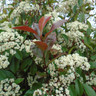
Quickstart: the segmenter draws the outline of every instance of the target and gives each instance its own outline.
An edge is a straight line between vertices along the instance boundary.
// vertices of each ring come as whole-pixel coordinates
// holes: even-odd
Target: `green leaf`
[[[22,12],[21,15],[22,19],[25,20],[26,20],[26,16],[25,12]]]
[[[68,48],[66,47],[62,47],[63,52],[69,51],[68,50]]]
[[[85,14],[82,12],[81,12],[78,17],[78,18],[80,22],[84,22],[85,20]]]
[[[16,84],[20,84],[24,79],[25,78],[19,78],[15,80],[15,82]]]
[[[5,70],[0,70],[0,81],[5,79],[8,78],[15,78],[13,74],[9,71]]]
[[[89,27],[87,30],[87,35],[90,35],[92,31]]]
[[[36,64],[32,64],[31,68],[30,66],[30,71],[32,75],[35,75],[36,71],[37,73],[37,68]]]
[[[48,63],[49,57],[49,53],[46,49],[45,54],[45,62]]]
[[[34,90],[33,89],[29,89],[25,94],[24,96],[33,96]]]
[[[71,96],[77,96],[77,94],[75,90],[74,85],[70,85],[69,87],[70,93]]]
[[[83,86],[87,95],[90,96],[96,96],[96,94],[94,90],[89,86],[87,84],[83,84]]]
[[[22,56],[22,52],[17,50],[15,56],[17,59],[22,60],[23,54]]]
[[[78,0],[78,5],[81,6],[82,6],[83,2],[83,0]]]
[[[91,70],[92,69],[96,68],[96,62],[89,62],[91,66]]]
[[[11,62],[9,67],[12,72],[15,73],[19,70],[20,62],[20,61],[15,58],[12,58]]]
[[[63,39],[67,42],[68,42],[68,36],[64,34],[62,34]]]
[[[90,28],[91,28],[91,24],[87,19],[87,23],[89,27]]]
[[[24,70],[26,68],[28,67],[26,66],[30,66],[32,63],[32,59],[30,58],[28,58],[24,60],[23,61],[21,65],[21,69]]]
[[[38,89],[42,87],[42,83],[40,82],[38,83],[34,83],[32,87],[33,91],[34,90]]]
[[[12,19],[12,24],[15,24],[16,18],[15,16],[13,20]]]
[[[37,75],[41,77],[46,77],[48,75],[46,73],[42,72],[37,72]]]
[[[3,32],[5,31],[2,29],[0,29],[0,33]]]
[[[14,10],[10,10],[8,16],[10,19],[10,16]]]
[[[91,55],[91,60],[96,60],[96,54],[92,56]]]
[[[75,15],[77,7],[77,6],[76,4],[73,8],[73,12]]]
[[[78,96],[82,96],[84,89],[83,91],[83,86],[79,80],[77,78],[75,81],[75,86],[76,92]]]

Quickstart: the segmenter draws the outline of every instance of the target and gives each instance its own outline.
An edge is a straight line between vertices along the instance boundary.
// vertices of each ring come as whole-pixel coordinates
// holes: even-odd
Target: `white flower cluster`
[[[62,56],[55,60],[53,63],[49,64],[49,66],[48,66],[50,71],[50,75],[53,76],[59,75],[58,74],[58,69],[64,70],[64,68],[65,70],[67,66],[70,66],[71,70],[74,71],[75,71],[76,68],[79,67],[83,70],[84,70],[88,71],[90,67],[90,63],[89,65],[87,58],[85,57],[80,56],[79,54],[75,53],[75,54],[64,56]]]
[[[54,44],[51,49],[50,52],[51,50],[51,54],[56,55],[57,53],[61,53],[62,52],[62,48],[61,45],[57,44]]]
[[[85,82],[89,85],[95,85],[96,87],[96,75],[95,74],[91,74],[86,76],[86,81],[88,82]]]
[[[34,95],[33,96],[42,96],[46,94],[46,96],[54,96],[55,95],[55,96],[70,96],[70,94],[69,94],[68,86],[65,86],[63,83],[65,83],[64,80],[68,83],[70,82],[67,82],[67,81],[70,81],[70,79],[71,79],[75,77],[72,77],[73,75],[71,77],[69,76],[70,78],[67,78],[67,81],[65,80],[65,78],[60,79],[56,77],[50,80],[49,83],[46,84],[43,84],[43,87],[34,91]],[[55,94],[53,95],[53,94]],[[71,77],[72,77],[72,78]],[[63,79],[64,79],[64,80]],[[71,80],[72,81],[72,80]],[[54,90],[55,89],[55,90]]]
[[[40,64],[42,62],[42,58],[37,57],[36,56],[35,61],[36,64]]]
[[[83,53],[84,51],[86,48],[86,47],[83,42],[82,40],[81,42],[81,38],[84,38],[84,34],[80,31],[81,29],[86,30],[87,30],[88,27],[89,26],[78,21],[73,21],[75,22],[67,23],[67,25],[66,25],[68,30],[70,31],[66,32],[64,31],[66,30],[61,29],[61,31],[62,31],[60,35],[58,35],[58,39],[60,42],[65,40],[60,36],[63,34],[67,35],[69,38],[68,42],[66,43],[65,41],[63,45],[68,45],[66,46],[71,47],[75,45],[77,49],[78,47]]]
[[[0,96],[20,96],[20,86],[15,83],[14,84],[14,79],[8,79],[10,80],[6,79],[5,80],[1,80],[0,85]]]
[[[57,5],[59,5],[57,9],[57,11],[63,13],[67,13],[71,11],[75,5],[78,5],[78,0],[66,0],[63,2],[61,2]],[[88,3],[92,4],[92,0],[83,0],[84,5],[85,4]]]
[[[85,24],[78,21],[73,21],[75,22],[67,23],[67,28],[71,31],[78,31],[80,29],[87,30],[88,27],[89,26]]]
[[[9,14],[2,14],[0,17],[1,20],[9,16],[7,15]]]
[[[75,54],[64,56],[61,57],[55,60],[53,63],[49,64],[48,72],[50,73],[51,77],[51,78],[48,82],[47,84],[43,84],[43,87],[34,91],[34,95],[33,96],[39,95],[37,96],[45,95],[46,92],[46,96],[55,96],[52,94],[55,94],[57,96],[70,96],[68,88],[71,83],[75,81],[74,80],[79,76],[77,75],[75,69],[79,67],[83,70],[88,71],[90,67],[90,63],[89,65],[88,61],[86,57],[79,56],[79,54],[75,53]],[[44,91],[42,90],[45,89]]]
[[[21,1],[23,2],[20,2],[18,7],[14,9],[13,13],[11,14],[10,19],[13,19],[15,17],[21,16],[19,15],[23,12],[27,12],[26,13],[30,11],[34,11],[39,10],[39,5],[35,4],[37,5],[30,5],[29,2]]]
[[[19,51],[21,47],[21,45],[23,42],[23,37],[18,34],[18,32],[1,32],[0,35],[0,52],[3,52],[7,50],[10,50],[10,54],[14,55],[16,52],[14,51],[18,49]]]
[[[58,12],[67,13],[78,3],[78,0],[67,0],[63,2],[60,2],[58,7],[57,10]]]
[[[0,69],[5,68],[10,64],[8,60],[8,57],[4,55],[0,55]]]
[[[22,44],[21,48],[22,49],[20,50],[25,49],[25,50],[28,54],[29,52],[30,54],[33,58],[33,52],[31,48],[32,46],[34,49],[35,43],[31,40],[24,40],[26,41]]]
[[[86,57],[79,56],[79,54],[75,53],[75,54],[64,56],[61,57],[55,60],[53,63],[49,64],[48,68],[49,66],[48,72],[50,73],[51,77],[51,78],[48,82],[47,84],[43,84],[43,87],[39,89],[35,90],[34,95],[34,96],[39,95],[37,96],[45,95],[46,92],[46,96],[55,96],[53,95],[60,96],[70,96],[68,88],[71,83],[74,82],[74,81],[77,76],[75,75],[77,75],[75,70],[78,66],[79,67],[83,70],[84,70],[88,71],[90,67],[90,64],[88,62]],[[42,91],[42,88],[46,90],[44,91]]]
[[[52,46],[52,49],[55,49],[59,51],[60,52],[62,52],[62,48],[61,45],[55,44]]]
[[[34,91],[33,96],[42,96],[46,95],[46,92],[48,89],[41,87],[43,88],[38,89]],[[47,96],[48,96],[48,95],[47,94]],[[52,95],[51,94],[51,96],[52,96]]]
[[[38,80],[38,78],[37,74],[33,79],[33,75],[32,77],[30,73],[28,73],[27,82],[28,80],[28,85],[31,89],[34,83],[38,83],[37,78]]]
[[[10,27],[13,27],[13,24],[11,22],[5,21],[4,22],[0,24],[1,29],[0,27],[1,30],[6,30],[4,31],[11,32],[15,30]]]

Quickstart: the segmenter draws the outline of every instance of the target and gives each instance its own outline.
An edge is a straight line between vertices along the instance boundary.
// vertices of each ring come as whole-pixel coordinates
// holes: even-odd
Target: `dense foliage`
[[[13,0],[13,2],[7,6],[3,7],[2,13],[0,16],[0,96],[96,96],[96,29],[92,28],[92,27],[88,19],[91,15],[89,14],[92,9],[93,2],[89,0]],[[92,33],[95,36],[91,36]],[[1,3],[4,4],[4,2]]]

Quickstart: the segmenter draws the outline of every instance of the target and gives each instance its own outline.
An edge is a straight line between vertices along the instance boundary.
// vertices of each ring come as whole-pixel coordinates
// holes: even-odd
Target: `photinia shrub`
[[[18,0],[13,0],[12,3],[5,7],[2,7],[2,12],[0,16],[0,96],[96,96],[96,71],[95,73],[96,67],[96,38],[95,34],[96,28],[92,27],[88,19],[93,16],[88,13],[93,9],[92,5],[95,4],[91,1],[87,0]],[[3,1],[1,4],[5,6]]]

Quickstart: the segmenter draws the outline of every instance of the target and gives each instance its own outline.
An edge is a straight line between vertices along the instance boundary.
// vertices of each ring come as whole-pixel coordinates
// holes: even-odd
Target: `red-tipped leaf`
[[[40,34],[42,37],[42,32],[44,27],[49,20],[50,20],[51,16],[43,17],[45,16],[41,17],[40,21],[39,19],[39,24]]]
[[[60,20],[58,21],[52,25],[52,26],[49,32],[47,33],[46,33],[45,37],[46,37],[54,30],[62,25],[64,25],[62,24],[66,22],[66,20]]]
[[[37,36],[37,32],[31,28],[27,26],[20,26],[16,27],[13,27],[13,29],[17,29],[30,32],[36,34]]]
[[[45,42],[39,41],[38,41],[33,42],[43,51],[45,51],[48,47],[48,46]]]

